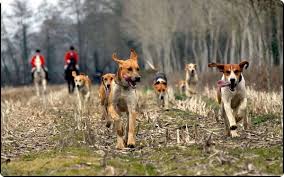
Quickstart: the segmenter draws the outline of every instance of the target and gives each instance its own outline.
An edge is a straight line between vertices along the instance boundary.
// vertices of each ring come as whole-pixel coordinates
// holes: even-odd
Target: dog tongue
[[[124,77],[125,79],[132,88],[136,88],[136,83],[133,81],[132,81],[130,77],[125,77],[127,76]]]
[[[218,82],[217,80],[217,86],[221,88],[222,87],[228,86],[231,84],[228,82],[223,80],[219,80]]]

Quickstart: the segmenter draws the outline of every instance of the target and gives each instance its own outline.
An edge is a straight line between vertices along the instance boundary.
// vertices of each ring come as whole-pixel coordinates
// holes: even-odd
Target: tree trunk
[[[236,53],[236,31],[234,28],[232,31],[232,39],[231,43],[230,58],[230,63],[235,63],[236,61],[236,57],[235,59]]]
[[[23,77],[24,77],[23,80],[23,84],[28,82],[29,75],[28,66],[29,61],[28,58],[28,54],[27,39],[27,35],[26,28],[27,28],[25,24],[23,24],[22,28],[23,42],[22,40],[23,44],[23,49],[22,53],[23,61],[24,70],[23,74],[24,72]]]

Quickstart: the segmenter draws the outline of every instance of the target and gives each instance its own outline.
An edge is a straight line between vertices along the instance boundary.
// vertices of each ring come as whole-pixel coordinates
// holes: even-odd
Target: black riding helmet
[[[70,50],[74,50],[75,49],[74,46],[71,45],[70,48]]]
[[[40,49],[36,49],[36,53],[40,53]]]

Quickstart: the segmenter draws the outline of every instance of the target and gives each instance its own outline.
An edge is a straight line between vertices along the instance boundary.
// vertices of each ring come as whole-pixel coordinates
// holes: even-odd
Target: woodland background
[[[11,2],[11,12],[7,13],[5,9],[1,9],[1,87],[7,85],[21,85],[31,83],[29,62],[36,48],[40,48],[45,57],[50,76],[50,83],[63,83],[63,58],[70,45],[74,45],[79,53],[81,71],[89,75],[95,83],[101,73],[115,72],[117,67],[110,57],[113,52],[117,52],[120,57],[127,58],[129,54],[129,48],[134,48],[138,52],[141,68],[148,70],[147,60],[171,76],[176,75],[183,76],[184,63],[192,62],[197,64],[201,77],[207,78],[210,74],[205,74],[210,71],[207,66],[208,62],[237,63],[244,59],[248,60],[250,64],[247,77],[256,83],[257,87],[268,90],[276,86],[278,90],[283,82],[283,3],[278,0],[152,0],[91,0],[60,0],[55,4],[43,0],[37,10],[31,10],[31,1],[15,0]],[[33,24],[35,22],[39,24],[35,31]]]

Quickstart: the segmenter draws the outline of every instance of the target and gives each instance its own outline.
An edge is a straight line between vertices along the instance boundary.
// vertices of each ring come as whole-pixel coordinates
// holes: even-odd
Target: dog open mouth
[[[235,90],[236,84],[237,83],[230,83],[230,90],[233,91]]]
[[[128,85],[134,89],[136,88],[136,82],[131,79],[130,77],[126,77],[125,80],[127,81]]]
[[[217,80],[217,85],[219,88],[229,86],[231,85],[231,83],[223,80],[219,80],[218,82]]]
[[[229,89],[232,91],[234,91],[236,86],[236,83],[232,83],[227,81],[222,80],[218,80],[220,81],[217,81],[217,85],[219,88],[224,87],[230,86],[229,87]]]

